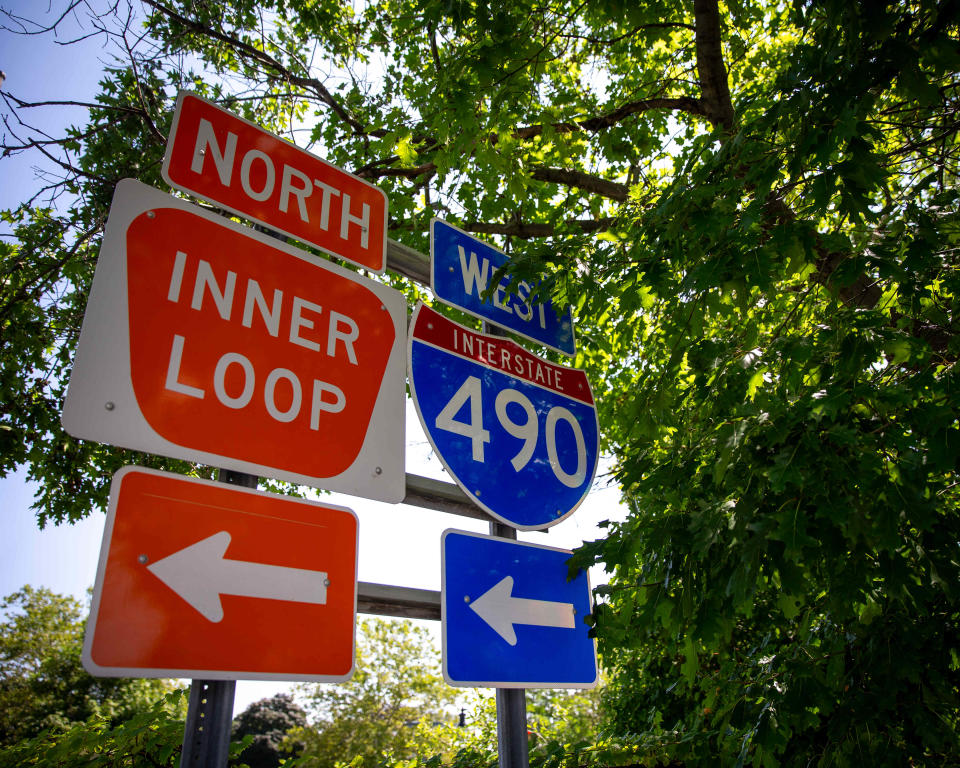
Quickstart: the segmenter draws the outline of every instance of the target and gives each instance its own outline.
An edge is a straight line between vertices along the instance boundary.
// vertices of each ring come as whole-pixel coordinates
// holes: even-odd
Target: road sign
[[[520,688],[536,687],[585,688],[596,686],[598,675],[595,645],[584,619],[593,610],[587,572],[582,570],[568,582],[569,551],[479,534],[448,530],[442,536],[442,611],[443,677],[454,686]]]
[[[63,414],[64,428],[77,437],[391,502],[401,501],[405,493],[404,456],[404,339],[405,299],[399,292],[134,181],[123,180],[117,186],[82,329]]]
[[[125,467],[114,476],[83,654],[83,666],[95,676],[190,677],[198,679],[260,679],[340,682],[349,678],[353,670],[357,571],[357,516],[349,509],[135,467]]]
[[[441,220],[435,219],[431,222],[431,287],[439,300],[569,356],[575,355],[572,307],[567,305],[558,318],[555,308],[549,300],[544,303],[535,303],[528,300],[533,287],[524,281],[519,282],[516,290],[508,299],[506,292],[507,281],[503,280],[487,301],[482,300],[482,294],[490,287],[494,272],[510,260],[507,255],[467,233]]]
[[[374,185],[335,166],[248,121],[192,93],[180,91],[162,168],[163,178],[173,186],[312,245],[328,253],[382,274],[385,268],[388,208],[386,194]]]
[[[509,339],[481,334],[449,320],[421,303],[414,312],[409,339],[410,383],[413,399],[428,439],[446,469],[475,503],[505,523],[525,531],[553,526],[573,512],[588,493],[595,473],[599,448],[599,429],[591,390],[584,371],[558,366],[530,354]]]

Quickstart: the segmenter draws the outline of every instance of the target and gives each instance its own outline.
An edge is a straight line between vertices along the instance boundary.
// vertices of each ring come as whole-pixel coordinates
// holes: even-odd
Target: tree
[[[174,768],[179,765],[184,725],[183,712],[186,706],[186,691],[174,690],[122,723],[112,724],[100,714],[91,715],[87,720],[71,723],[62,730],[46,730],[9,746],[0,746],[0,766],[36,766],[40,768],[115,768],[119,766],[149,766],[153,768]],[[237,754],[239,745],[231,744],[231,754]]]
[[[281,759],[288,759],[296,754],[300,745],[293,744],[291,749],[283,748],[284,741],[291,730],[306,726],[306,714],[290,694],[281,693],[274,696],[252,703],[233,720],[232,740],[239,743],[248,735],[253,737],[251,742],[239,755],[238,760],[252,768],[277,768],[280,764]]]
[[[385,761],[407,758],[419,723],[430,725],[453,719],[456,690],[446,685],[440,675],[439,656],[434,640],[426,629],[403,620],[363,619],[358,624],[355,672],[350,681],[336,685],[319,684],[303,687],[302,692],[310,719],[310,726],[294,731],[294,737],[305,744],[299,765],[317,768],[355,761],[364,766],[376,766]]]
[[[93,678],[81,665],[84,616],[81,604],[72,597],[58,595],[44,588],[33,588],[28,585],[4,599],[0,607],[4,614],[0,629],[0,744],[10,745],[46,730],[62,730],[96,715],[109,727],[151,709],[155,702],[175,688],[170,682],[162,680]]]
[[[950,0],[863,4],[829,1],[637,2],[375,0],[356,11],[332,0],[243,0],[229,4],[143,0],[143,43],[123,16],[99,17],[100,33],[122,44],[126,59],[109,73],[89,121],[59,144],[14,122],[31,107],[7,93],[8,150],[52,153],[82,202],[66,213],[31,207],[12,214],[18,239],[4,251],[0,295],[0,424],[13,438],[5,463],[29,462],[34,476],[45,480],[40,519],[76,517],[104,496],[103,473],[123,460],[117,451],[64,438],[55,419],[110,189],[125,174],[159,185],[157,172],[174,89],[186,84],[382,186],[391,200],[391,236],[425,252],[429,219],[436,214],[496,240],[513,255],[510,280],[547,276],[538,289],[578,309],[579,365],[588,368],[598,399],[602,429],[632,513],[578,555],[577,564],[604,563],[615,576],[594,616],[600,647],[613,675],[607,702],[617,734],[660,742],[659,756],[688,764],[950,765],[958,751],[958,560],[957,238],[958,4]]]

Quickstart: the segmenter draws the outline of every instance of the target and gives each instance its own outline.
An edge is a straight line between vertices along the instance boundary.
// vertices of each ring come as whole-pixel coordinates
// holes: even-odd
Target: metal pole
[[[499,768],[529,768],[529,749],[526,713],[525,690],[498,688],[496,692],[497,727]],[[517,540],[517,531],[510,526],[499,522],[490,522],[490,535]]]
[[[228,760],[236,680],[192,680],[191,685],[179,768],[226,768]],[[258,476],[220,469],[217,476],[218,481],[250,488],[257,488]]]
[[[525,689],[497,688],[496,693],[498,751],[499,768],[529,768],[529,751],[526,712]],[[517,531],[513,527],[498,521],[490,521],[489,530],[491,535],[517,540]],[[486,321],[482,321],[482,331],[490,335],[499,336],[508,336],[503,330]]]
[[[221,680],[215,681],[193,680],[191,684],[181,757],[180,768],[226,768],[228,759],[236,680]]]

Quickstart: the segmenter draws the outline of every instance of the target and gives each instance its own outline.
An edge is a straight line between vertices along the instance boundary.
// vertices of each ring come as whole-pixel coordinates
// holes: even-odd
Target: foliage
[[[600,724],[600,687],[585,691],[572,691],[541,689],[530,689],[525,692],[528,740],[532,764],[571,759],[574,753],[586,753],[599,749],[598,739]],[[438,761],[444,765],[497,763],[498,757],[496,702],[493,692],[485,689],[470,689],[461,701],[464,724],[460,727],[459,720],[434,723],[423,720],[417,725],[407,749],[410,759],[397,761],[397,765],[416,765]]]
[[[404,620],[364,619],[358,622],[355,672],[351,680],[337,685],[321,684],[303,686],[301,690],[310,722],[309,726],[293,731],[293,738],[306,744],[298,765],[321,768],[342,762],[373,767],[386,760],[408,757],[415,732],[420,723],[432,724],[451,719],[456,691],[445,684],[440,675],[439,656],[432,637],[426,629]]]
[[[232,732],[232,741],[239,742],[249,735],[252,739],[239,755],[237,760],[251,768],[277,768],[283,760],[296,755],[300,745],[284,743],[287,733],[295,728],[303,728],[306,724],[306,714],[289,693],[282,693],[252,703],[242,712],[234,718]]]
[[[133,679],[94,678],[81,667],[81,655],[84,625],[82,605],[72,597],[58,595],[44,588],[26,587],[6,597],[0,605],[4,615],[0,628],[0,744],[10,745],[43,732],[55,734],[94,716],[97,729],[108,728],[152,708],[153,704],[174,687],[169,681]]]
[[[124,722],[113,724],[102,715],[94,714],[84,721],[71,723],[68,728],[61,730],[47,730],[10,746],[0,747],[0,766],[37,766],[41,768],[118,768],[125,766],[140,768],[145,766],[173,768],[178,765],[184,726],[183,714],[186,704],[186,691],[174,690],[161,697],[149,708],[139,712]]]
[[[57,145],[15,122],[25,108],[7,94],[8,151],[62,151],[66,186],[80,198],[67,213],[33,206],[8,214],[18,235],[0,254],[0,432],[7,433],[1,472],[22,461],[43,484],[40,519],[76,518],[104,499],[104,473],[124,460],[121,451],[71,440],[61,433],[57,417],[110,188],[124,174],[155,183],[175,89],[184,84],[303,144],[383,188],[390,196],[392,237],[425,252],[429,218],[438,215],[496,241],[512,254],[511,280],[545,274],[540,291],[576,304],[580,366],[588,368],[630,515],[578,554],[577,564],[604,563],[614,576],[594,616],[599,645],[613,678],[605,702],[615,743],[653,745],[644,758],[694,765],[956,765],[960,686],[958,463],[960,443],[957,384],[959,6],[952,0],[857,4],[840,0],[640,2],[374,0],[357,8],[332,0],[241,0],[231,3],[143,0],[147,37],[107,75],[88,124]],[[107,40],[132,40],[123,16],[105,14],[98,26]]]

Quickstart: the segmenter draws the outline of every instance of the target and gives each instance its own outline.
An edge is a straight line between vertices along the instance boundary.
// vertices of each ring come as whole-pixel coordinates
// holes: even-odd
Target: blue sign
[[[587,688],[597,685],[598,672],[595,645],[584,618],[593,610],[587,573],[582,570],[568,582],[568,551],[484,535],[448,530],[442,536],[442,608],[443,674],[448,684],[466,687],[524,687]]]
[[[509,339],[481,334],[448,319],[421,303],[415,310],[409,337],[410,383],[412,396],[428,439],[447,471],[476,504],[503,522],[522,530],[542,529],[558,523],[574,511],[587,495],[595,474],[599,449],[599,430],[592,392],[583,370],[562,367],[536,357]]]
[[[523,281],[519,282],[508,298],[506,293],[507,281],[502,281],[487,302],[481,297],[490,287],[494,273],[508,262],[509,256],[455,227],[435,218],[431,223],[431,245],[432,289],[439,300],[569,356],[575,355],[572,307],[568,304],[559,317],[549,300],[544,303],[534,303],[527,300],[534,287]]]

